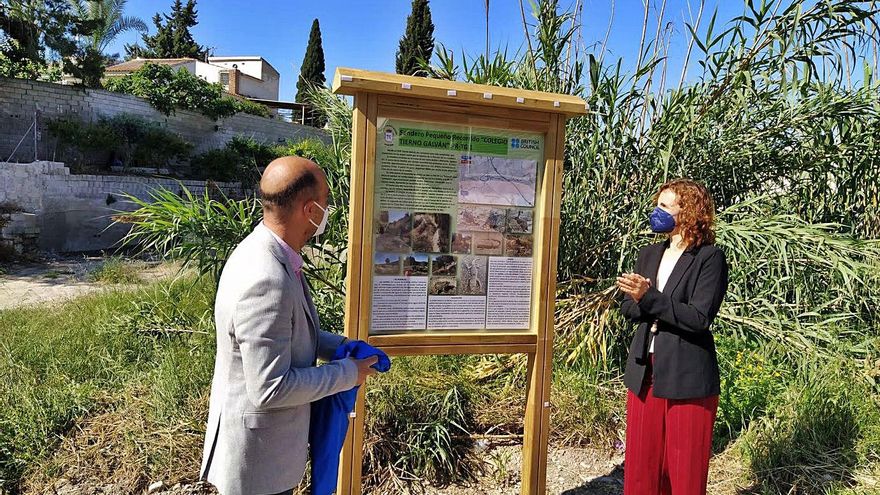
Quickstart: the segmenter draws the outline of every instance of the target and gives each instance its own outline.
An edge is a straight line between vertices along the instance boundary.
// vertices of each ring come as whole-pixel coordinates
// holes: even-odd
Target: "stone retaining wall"
[[[60,117],[94,123],[101,117],[111,117],[122,114],[129,114],[161,125],[194,145],[194,153],[222,147],[235,136],[249,137],[264,143],[282,143],[287,140],[298,141],[312,137],[329,143],[330,138],[324,131],[316,128],[286,122],[277,118],[269,118],[241,113],[215,121],[193,111],[177,110],[174,115],[166,116],[156,110],[144,99],[124,94],[37,81],[18,79],[0,78],[0,161],[8,159],[17,145],[22,142],[10,161],[23,162],[56,158],[56,141],[47,130],[47,122]],[[36,112],[37,124],[36,159],[33,135],[28,130],[34,121]]]
[[[94,251],[113,248],[129,229],[125,225],[112,225],[112,216],[120,211],[129,211],[135,207],[121,196],[127,194],[148,201],[152,190],[162,187],[181,194],[183,188],[200,195],[207,185],[205,181],[163,179],[150,177],[83,175],[71,175],[63,163],[42,161],[26,164],[0,162],[0,203],[23,210],[23,215],[31,214],[30,220],[36,228],[37,247],[43,251],[66,252]],[[16,227],[25,217],[16,218],[7,228],[11,228],[7,244],[16,244],[25,249],[34,243],[24,238],[33,234],[33,228]],[[245,193],[239,183],[218,183],[210,184],[231,197],[240,197]]]

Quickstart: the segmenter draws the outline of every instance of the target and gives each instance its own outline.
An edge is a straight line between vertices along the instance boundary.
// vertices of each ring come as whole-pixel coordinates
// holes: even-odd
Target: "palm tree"
[[[88,46],[102,54],[108,45],[113,42],[118,35],[126,31],[132,30],[147,32],[147,26],[144,21],[136,17],[124,15],[125,6],[128,0],[70,0],[73,9],[78,18],[91,24],[95,27],[88,36]]]

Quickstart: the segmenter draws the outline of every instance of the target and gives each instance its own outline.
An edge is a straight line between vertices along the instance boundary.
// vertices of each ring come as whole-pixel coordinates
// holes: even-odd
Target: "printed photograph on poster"
[[[457,272],[457,264],[455,256],[447,255],[431,255],[431,276],[455,276]]]
[[[459,258],[460,270],[460,275],[458,287],[458,293],[464,295],[485,295],[487,284],[488,258],[483,256],[463,256]]]
[[[457,295],[456,279],[453,277],[431,277],[429,284],[429,295]]]
[[[498,255],[503,254],[504,244],[504,239],[503,234],[491,232],[478,232],[473,234],[473,253],[480,255]]]
[[[533,253],[533,237],[530,235],[509,235],[506,239],[505,255],[511,257],[531,257]]]
[[[506,209],[484,206],[460,205],[457,218],[457,230],[491,232],[502,232],[504,231],[507,214]]]
[[[537,164],[536,160],[473,155],[469,163],[459,164],[459,202],[524,207],[534,207],[537,181]]]
[[[403,265],[404,276],[425,276],[429,275],[429,258],[427,254],[414,253],[406,256]]]
[[[434,253],[445,253],[449,252],[451,218],[450,215],[441,213],[414,213],[413,217],[412,236],[412,249],[416,251]]]
[[[410,251],[410,241],[412,226],[412,217],[410,213],[406,211],[395,211],[380,211],[377,221],[376,230],[375,250],[378,252],[399,253],[405,253]]]
[[[374,273],[377,275],[401,275],[401,255],[396,253],[377,253],[374,257]]]
[[[533,211],[524,209],[509,209],[507,216],[507,232],[517,234],[531,234],[533,227]]]
[[[472,241],[473,237],[472,233],[466,232],[460,232],[453,234],[451,252],[455,254],[471,254],[472,250]]]

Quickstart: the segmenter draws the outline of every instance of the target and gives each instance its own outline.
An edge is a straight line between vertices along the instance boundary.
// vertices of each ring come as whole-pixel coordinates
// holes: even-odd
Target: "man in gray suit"
[[[263,222],[237,246],[223,268],[215,303],[217,353],[210,399],[210,408],[200,477],[215,485],[222,495],[264,495],[289,493],[302,479],[306,464],[311,402],[364,383],[368,376],[377,373],[371,368],[378,358],[337,360],[316,367],[318,357],[327,361],[345,340],[342,336],[322,331],[301,269],[303,261],[300,252],[310,238],[323,233],[327,220],[329,190],[325,174],[311,161],[298,157],[283,157],[274,161],[266,168],[259,185],[263,206]]]

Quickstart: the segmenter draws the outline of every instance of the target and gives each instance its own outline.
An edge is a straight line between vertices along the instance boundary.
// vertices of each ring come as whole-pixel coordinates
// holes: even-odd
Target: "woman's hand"
[[[617,278],[617,286],[625,293],[631,296],[634,301],[639,302],[640,300],[651,286],[651,280],[634,273],[625,273],[618,277]]]

